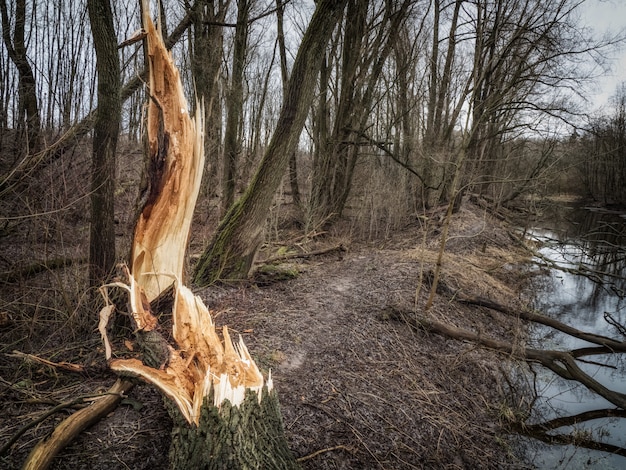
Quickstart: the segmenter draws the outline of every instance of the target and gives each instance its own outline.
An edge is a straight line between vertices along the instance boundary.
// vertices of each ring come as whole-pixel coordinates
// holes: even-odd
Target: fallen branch
[[[591,410],[574,415],[556,418],[545,422],[531,425],[523,424],[525,430],[528,431],[533,432],[537,431],[546,432],[566,426],[572,426],[580,423],[597,419],[614,417],[621,418],[626,418],[626,410],[610,408],[606,409]]]
[[[626,280],[626,278],[619,274],[614,274],[606,271],[602,271],[590,268],[581,263],[575,268],[571,268],[563,266],[538,252],[534,252],[534,257],[538,258],[541,262],[536,262],[537,266],[553,269],[570,274],[584,276],[596,283],[602,283],[604,276],[618,280]]]
[[[498,340],[441,322],[423,317],[412,312],[398,312],[392,309],[391,313],[387,313],[387,318],[405,321],[412,328],[418,331],[427,331],[458,340],[471,342],[483,347],[506,354],[510,358],[538,363],[551,370],[562,378],[579,382],[583,385],[619,408],[626,409],[626,395],[609,389],[580,369],[576,363],[576,359],[570,351],[542,350],[513,345],[509,342]]]
[[[84,366],[79,364],[74,364],[63,361],[58,363],[47,360],[34,355],[15,350],[10,353],[4,354],[9,357],[21,358],[29,362],[33,362],[45,365],[54,368],[62,369],[68,371],[78,373],[84,372]]]
[[[306,253],[291,253],[270,258],[257,262],[260,264],[270,264],[281,261],[286,261],[292,259],[309,259],[318,256],[332,253],[337,252],[345,252],[347,251],[343,244],[341,244],[328,248],[322,249]]]
[[[118,379],[108,392],[97,399],[89,406],[78,411],[67,418],[59,425],[55,429],[50,436],[38,442],[29,455],[24,464],[22,470],[44,470],[48,468],[56,455],[79,435],[83,430],[96,423],[108,414],[117,408],[123,397],[124,393],[128,392],[134,385],[129,379]]]
[[[43,261],[38,261],[24,267],[16,269],[0,274],[0,282],[5,283],[16,283],[33,277],[45,271],[50,271],[77,264],[84,263],[88,260],[85,258],[74,259],[72,258],[56,258]]]
[[[468,305],[472,305],[484,307],[511,316],[553,328],[571,336],[588,342],[602,346],[609,349],[598,349],[594,350],[585,348],[578,350],[577,357],[584,355],[579,351],[589,351],[589,354],[600,354],[614,352],[626,352],[626,342],[605,336],[587,332],[577,329],[550,317],[534,312],[526,310],[517,310],[482,297],[470,296],[464,294],[459,291],[447,290],[452,293],[452,298],[457,301]]]
[[[576,415],[557,418],[550,420],[546,422],[529,425],[525,423],[516,421],[509,423],[508,427],[511,432],[520,433],[549,444],[573,445],[584,448],[601,451],[622,456],[626,456],[626,449],[618,446],[593,440],[582,435],[549,434],[549,432],[564,426],[573,426],[580,423],[596,419],[613,417],[626,418],[626,411],[621,409],[601,409],[584,412]]]
[[[54,404],[55,406],[47,411],[37,418],[31,421],[18,430],[7,443],[0,448],[0,456],[4,455],[10,448],[25,432],[44,421],[49,417],[60,411],[93,401],[93,400],[103,396],[102,394],[97,394],[95,395],[87,395],[78,397],[68,402],[58,403],[52,403],[48,400],[27,401],[28,403],[47,404]]]

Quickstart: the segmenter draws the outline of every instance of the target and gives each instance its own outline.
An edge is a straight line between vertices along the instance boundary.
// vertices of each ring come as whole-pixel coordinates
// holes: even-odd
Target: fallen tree
[[[595,419],[613,417],[626,418],[626,395],[604,386],[578,366],[578,362],[585,362],[603,366],[603,364],[583,358],[591,356],[622,353],[626,353],[626,341],[583,331],[534,311],[515,309],[486,298],[466,294],[460,290],[453,289],[440,282],[437,292],[458,302],[485,308],[533,323],[544,325],[595,345],[571,350],[548,350],[525,347],[512,341],[498,339],[487,336],[482,332],[478,333],[430,318],[412,311],[402,311],[392,308],[385,309],[383,319],[403,321],[416,331],[425,331],[461,341],[467,341],[503,354],[508,358],[541,365],[566,380],[576,381],[614,405],[615,408],[600,409],[534,424],[529,424],[522,420],[512,419],[507,425],[509,430],[552,444],[571,444],[582,447],[626,456],[626,449],[595,440],[588,436],[577,433],[556,435],[553,431],[561,427],[570,426]]]

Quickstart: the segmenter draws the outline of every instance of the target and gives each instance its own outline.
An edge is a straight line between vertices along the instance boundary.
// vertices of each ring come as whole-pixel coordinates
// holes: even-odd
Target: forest
[[[626,207],[626,84],[616,88],[610,102],[598,111],[588,101],[597,79],[611,72],[613,54],[626,44],[626,31],[596,32],[585,23],[581,0],[76,0],[0,0],[2,39],[0,67],[0,398],[10,405],[0,425],[0,463],[9,468],[529,468],[502,436],[521,431],[523,402],[499,353],[518,361],[533,361],[585,384],[623,411],[624,396],[601,389],[562,355],[525,348],[523,321],[544,323],[612,351],[626,352],[624,341],[595,337],[528,313],[523,292],[534,277],[523,267],[531,248],[508,230],[512,220],[523,220],[563,194],[607,208]],[[532,429],[538,439],[549,440],[546,430]]]

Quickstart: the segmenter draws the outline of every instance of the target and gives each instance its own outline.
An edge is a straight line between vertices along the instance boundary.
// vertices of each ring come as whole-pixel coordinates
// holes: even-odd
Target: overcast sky
[[[626,30],[626,0],[587,0],[582,7],[582,12],[583,22],[594,28],[597,33],[603,33],[609,30],[616,33],[622,30]],[[626,82],[626,48],[623,48],[614,54],[615,61],[610,74],[599,80],[596,94],[591,98],[597,107],[606,105],[608,100],[615,92],[617,85],[622,82]]]

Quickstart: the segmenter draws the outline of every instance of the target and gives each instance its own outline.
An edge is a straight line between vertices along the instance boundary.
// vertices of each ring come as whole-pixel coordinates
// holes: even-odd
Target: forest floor
[[[485,309],[460,304],[444,292],[436,295],[431,309],[424,311],[442,232],[442,209],[428,218],[417,219],[382,240],[355,242],[343,234],[340,225],[331,233],[294,243],[295,234],[287,231],[265,248],[264,257],[342,246],[346,249],[308,258],[294,258],[281,265],[299,274],[290,280],[222,285],[195,291],[215,313],[216,322],[241,335],[264,374],[270,370],[280,399],[286,435],[292,450],[305,469],[482,469],[528,468],[513,437],[506,434],[506,417],[518,410],[511,380],[516,365],[494,352],[425,331],[414,331],[403,318],[416,314],[520,344],[524,341],[525,329],[518,319]],[[24,426],[35,421],[56,405],[109,389],[116,377],[107,370],[95,312],[88,318],[79,308],[60,314],[42,308],[43,286],[52,286],[65,270],[85,271],[85,264],[47,270],[27,281],[39,283],[29,290],[26,285],[5,276],[1,289],[6,319],[0,323],[0,449]],[[444,259],[441,283],[447,287],[513,306],[522,306],[530,272],[524,264],[525,254],[506,224],[469,203],[453,217]],[[53,469],[166,469],[171,423],[159,394],[150,386],[138,383],[117,410],[84,432],[55,459]],[[26,430],[0,458],[0,468],[20,468],[32,447],[74,410],[70,405]],[[56,362],[64,361],[85,366],[85,373],[75,373],[13,355],[14,349]],[[47,289],[44,294],[54,296],[70,310],[73,299],[63,299],[65,293]],[[192,239],[192,253],[198,253],[203,239]],[[32,305],[28,314],[18,312],[17,305]],[[132,348],[132,342],[117,341],[120,347]]]

